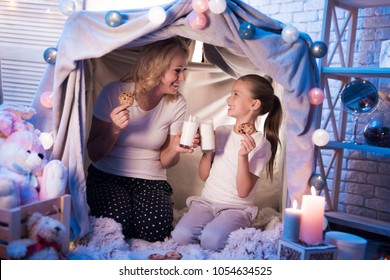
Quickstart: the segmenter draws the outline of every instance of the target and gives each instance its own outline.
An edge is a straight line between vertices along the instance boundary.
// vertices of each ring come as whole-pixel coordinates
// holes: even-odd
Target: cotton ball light
[[[153,7],[149,9],[148,15],[149,21],[154,24],[159,25],[160,25],[165,22],[167,15],[166,16],[166,11],[161,7]]]
[[[313,174],[309,179],[309,185],[314,187],[317,191],[320,191],[324,189],[327,185],[326,179],[320,174]]]
[[[209,3],[209,8],[211,12],[215,14],[219,14],[223,13],[226,9],[227,5],[226,0],[210,0]]]
[[[117,11],[108,11],[105,16],[105,21],[108,26],[113,27],[117,27],[121,25],[122,23],[122,15]]]
[[[209,3],[208,0],[192,0],[192,7],[195,12],[199,13],[203,13],[207,11],[209,7]]]
[[[324,42],[320,41],[317,41],[313,43],[310,49],[311,55],[316,58],[321,58],[325,56],[327,52],[328,49],[326,44]]]
[[[50,91],[44,91],[40,96],[40,103],[46,108],[51,109],[52,107],[52,92]]]
[[[187,21],[188,19],[188,23],[192,29],[197,30],[201,30],[205,27],[207,23],[207,19],[206,15],[192,11],[188,16]]]
[[[54,144],[54,140],[52,135],[51,133],[43,132],[39,135],[40,142],[41,140],[42,145],[44,148],[46,150],[50,149],[53,145]]]
[[[297,28],[290,24],[287,24],[283,29],[281,34],[284,41],[289,43],[293,43],[293,42],[297,41],[297,40],[299,36],[299,32]]]
[[[330,137],[327,131],[323,129],[316,129],[312,135],[312,141],[315,145],[320,147],[323,146],[324,146],[329,142],[330,138]]]
[[[62,14],[66,16],[70,16],[72,14],[76,11],[76,2],[75,4],[74,0],[61,0],[60,4],[59,5],[59,10]]]
[[[219,14],[223,13],[226,9],[227,5],[226,0],[210,0],[209,3],[209,8],[211,12],[215,14]]]
[[[323,102],[324,98],[324,93],[322,89],[314,87],[310,90],[309,91],[309,96],[310,104],[315,105],[319,105]]]
[[[57,55],[57,49],[52,47],[48,47],[44,52],[43,56],[45,61],[50,64],[55,64]]]
[[[240,26],[239,31],[239,36],[243,39],[249,39],[253,38],[256,33],[256,29],[254,25],[251,23],[247,22],[243,22]]]

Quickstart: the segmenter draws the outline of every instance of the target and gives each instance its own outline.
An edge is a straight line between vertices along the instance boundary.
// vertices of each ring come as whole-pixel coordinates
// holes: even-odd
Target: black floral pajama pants
[[[163,180],[150,180],[113,175],[99,170],[90,164],[88,171],[86,183],[87,202],[90,208],[90,215],[97,217],[104,217],[111,218],[122,225],[122,228],[125,238],[139,238],[150,242],[163,241],[172,231],[173,214],[172,193],[172,189],[168,182]]]

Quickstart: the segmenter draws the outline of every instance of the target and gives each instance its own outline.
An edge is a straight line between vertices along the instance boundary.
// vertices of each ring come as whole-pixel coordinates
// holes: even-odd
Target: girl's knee
[[[174,241],[180,245],[187,245],[195,242],[196,241],[190,228],[184,227],[176,227],[171,233],[172,238]]]
[[[227,241],[227,237],[226,236],[214,231],[210,231],[204,230],[201,235],[200,244],[202,248],[213,251],[221,251],[225,246]]]

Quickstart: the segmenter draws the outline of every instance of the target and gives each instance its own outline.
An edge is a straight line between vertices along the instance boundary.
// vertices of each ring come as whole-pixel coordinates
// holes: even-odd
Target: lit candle
[[[293,202],[293,208],[287,208],[285,209],[284,218],[284,223],[283,236],[282,238],[287,241],[296,242],[299,240],[300,228],[300,227],[302,212],[300,209],[297,209],[297,202],[295,199]]]
[[[304,195],[302,199],[302,215],[300,231],[300,240],[304,242],[309,245],[321,245],[323,238],[323,225],[325,205],[325,201],[324,197],[318,196],[317,197],[315,189],[312,185],[311,190],[311,195]]]

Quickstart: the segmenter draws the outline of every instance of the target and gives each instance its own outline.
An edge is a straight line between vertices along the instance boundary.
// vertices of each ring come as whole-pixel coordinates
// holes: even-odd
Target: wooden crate
[[[69,230],[70,220],[70,195],[67,194],[62,196],[55,198],[21,206],[11,209],[0,209],[0,259],[9,259],[6,250],[9,243],[15,240],[27,237],[27,228],[26,223],[29,216],[36,212],[40,212],[44,215],[57,219],[63,224],[65,225],[66,229],[65,239],[61,245],[64,253],[68,251],[70,234]]]
[[[324,244],[317,246],[308,246],[300,243],[296,243],[283,240],[279,240],[278,251],[278,259],[281,260],[332,260],[337,259],[337,247],[332,245]]]

